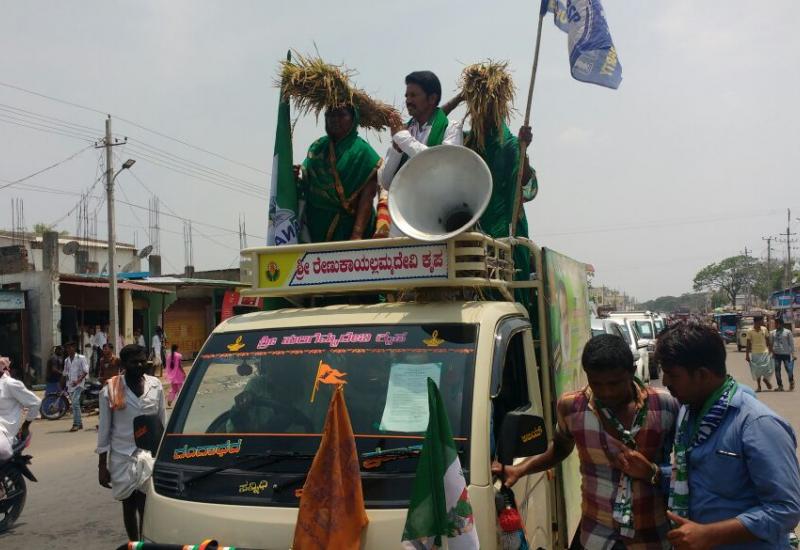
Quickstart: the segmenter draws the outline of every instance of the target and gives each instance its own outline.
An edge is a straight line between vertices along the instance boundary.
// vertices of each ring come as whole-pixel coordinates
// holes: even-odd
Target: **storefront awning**
[[[117,288],[120,290],[129,290],[143,292],[166,293],[172,293],[173,291],[157,288],[152,286],[137,284],[125,281],[121,281],[117,283]],[[60,284],[76,286],[102,288],[109,288],[109,283],[100,281],[83,281],[59,280]]]

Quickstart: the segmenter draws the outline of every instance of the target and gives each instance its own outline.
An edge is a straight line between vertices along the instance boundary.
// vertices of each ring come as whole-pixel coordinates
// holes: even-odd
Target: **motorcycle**
[[[4,463],[0,463],[0,534],[11,528],[21,514],[25,504],[27,492],[25,478],[36,483],[37,480],[28,467],[33,456],[21,454],[31,443],[31,435],[29,434],[25,440],[16,439],[12,447],[13,453],[12,457]]]
[[[49,420],[56,420],[64,416],[67,412],[71,410],[72,404],[69,394],[64,387],[55,392],[48,392],[43,399],[40,409],[41,416]],[[89,415],[93,414],[99,407],[99,396],[102,386],[99,382],[93,381],[87,381],[84,389],[81,395],[81,408],[82,414]]]

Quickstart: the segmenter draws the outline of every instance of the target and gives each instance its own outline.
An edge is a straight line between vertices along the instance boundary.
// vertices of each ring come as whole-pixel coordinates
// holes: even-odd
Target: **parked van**
[[[425,382],[430,376],[440,387],[465,475],[481,549],[498,549],[495,500],[500,484],[489,471],[506,414],[518,410],[543,419],[547,432],[535,435],[549,440],[555,427],[555,400],[560,393],[586,385],[579,356],[590,335],[586,265],[522,239],[531,252],[534,273],[530,281],[514,281],[509,242],[466,232],[444,243],[423,243],[405,238],[260,248],[243,251],[254,286],[244,294],[292,299],[297,307],[246,314],[228,319],[216,328],[198,354],[164,433],[147,493],[143,532],[146,541],[180,544],[211,538],[236,548],[283,549],[291,546],[304,480],[319,444],[330,396],[337,383],[345,383],[344,393],[360,458],[362,486],[369,523],[362,534],[362,549],[399,548],[418,458],[413,446],[422,444],[428,416]],[[581,512],[580,477],[575,453],[555,471],[528,476],[513,487],[532,549],[565,549],[578,526]],[[394,460],[368,461],[364,454],[396,448]],[[514,290],[524,290],[532,300],[530,309],[513,300]],[[327,303],[352,301],[358,304],[311,307],[312,295]],[[380,300],[378,294],[396,292],[394,302]],[[353,301],[333,296],[358,293]]]

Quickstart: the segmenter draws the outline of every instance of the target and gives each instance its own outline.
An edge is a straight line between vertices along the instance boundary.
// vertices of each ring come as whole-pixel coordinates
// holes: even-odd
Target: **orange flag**
[[[360,546],[361,532],[368,522],[363,497],[358,456],[351,424],[344,400],[343,390],[341,386],[334,391],[329,407],[322,439],[303,488],[292,550],[358,550]]]

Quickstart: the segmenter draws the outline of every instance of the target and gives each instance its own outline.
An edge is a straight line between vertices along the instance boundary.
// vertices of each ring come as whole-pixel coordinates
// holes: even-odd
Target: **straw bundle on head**
[[[294,53],[295,59],[281,62],[280,79],[277,85],[282,86],[284,95],[293,99],[300,112],[304,114],[312,112],[318,117],[322,111],[353,105],[359,110],[361,127],[378,130],[388,127],[389,119],[399,114],[392,106],[373,99],[365,92],[351,86],[350,79],[353,73],[345,67],[328,64],[318,57],[312,57]]]
[[[492,130],[499,130],[505,122],[509,121],[514,97],[514,84],[508,69],[508,62],[497,62],[489,60],[488,61],[471,65],[464,69],[461,76],[460,84],[467,109],[467,113],[471,119],[471,134],[470,138],[477,146],[479,150],[484,150],[486,138]]]

